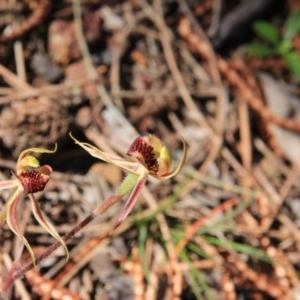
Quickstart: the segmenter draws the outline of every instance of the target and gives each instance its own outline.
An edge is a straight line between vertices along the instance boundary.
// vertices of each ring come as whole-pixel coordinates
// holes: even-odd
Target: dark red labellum
[[[52,168],[47,165],[36,168],[28,167],[27,168],[27,169],[21,172],[17,177],[21,183],[24,189],[26,194],[35,193],[41,191],[43,191],[46,185],[50,178],[50,174],[52,173]]]
[[[156,174],[158,171],[159,165],[157,160],[155,157],[154,148],[145,142],[143,137],[138,137],[132,144],[127,152],[127,155],[137,157],[141,162],[148,170],[151,174]]]

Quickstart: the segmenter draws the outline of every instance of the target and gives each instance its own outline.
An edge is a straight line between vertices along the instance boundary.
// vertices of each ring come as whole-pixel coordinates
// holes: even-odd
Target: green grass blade
[[[216,237],[210,236],[202,236],[203,239],[212,244],[216,246],[222,247],[228,249],[232,249],[240,253],[246,254],[250,256],[261,260],[270,263],[272,262],[271,258],[269,257],[265,251],[255,248],[249,245],[235,242],[227,240],[220,239]]]
[[[180,255],[180,258],[189,265],[189,272],[190,278],[189,276],[190,282],[190,286],[193,292],[195,297],[199,300],[200,299],[204,299],[199,289],[200,285],[206,295],[205,299],[211,300],[215,300],[214,299],[211,293],[210,288],[205,280],[203,275],[202,274],[198,269],[193,266],[193,263],[189,257],[185,249],[184,248]]]
[[[297,52],[289,52],[291,53],[286,53],[284,56],[284,58],[293,74],[297,77],[298,81],[300,81],[300,58]]]
[[[300,31],[300,9],[298,9],[296,10],[290,14],[286,22],[285,26],[284,35],[284,39],[291,41],[296,34]]]
[[[271,48],[263,44],[259,43],[253,43],[245,46],[247,53],[255,57],[264,58],[271,57],[277,54],[278,54],[276,48]]]
[[[252,203],[253,199],[254,198],[249,198],[251,199],[241,202],[238,206],[237,204],[236,208],[226,214],[226,216],[221,220],[211,225],[205,225],[200,228],[197,232],[199,234],[203,234],[207,233],[213,229],[216,229],[221,227],[225,225],[225,228],[228,228],[228,223],[231,221],[238,215],[243,211]]]

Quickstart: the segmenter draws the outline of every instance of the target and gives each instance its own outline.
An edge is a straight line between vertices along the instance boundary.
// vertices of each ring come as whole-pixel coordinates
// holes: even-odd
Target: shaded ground
[[[62,237],[92,212],[97,205],[116,190],[124,175],[118,168],[100,162],[76,145],[67,134],[71,131],[78,140],[88,142],[106,151],[124,157],[132,141],[139,135],[156,134],[171,151],[175,168],[182,154],[181,134],[188,144],[188,157],[184,168],[176,177],[164,181],[151,178],[130,215],[112,235],[106,236],[115,225],[125,201],[115,205],[67,243],[72,258],[66,263],[63,247],[32,270],[3,295],[4,299],[272,299],[299,299],[300,192],[298,162],[300,157],[299,84],[281,58],[255,59],[248,56],[241,45],[255,39],[250,25],[257,19],[269,20],[281,30],[288,15],[300,5],[295,1],[251,1],[246,5],[239,1],[158,1],[100,1],[94,0],[74,1],[25,1],[0,1],[0,25],[3,31],[0,40],[0,180],[9,180],[21,150],[32,147],[45,147],[51,150],[58,142],[58,152],[39,156],[41,164],[51,165],[54,170],[44,192],[36,194],[42,210]],[[29,201],[25,199],[19,203],[19,228],[25,235],[37,256],[43,253],[54,241],[32,216]],[[2,284],[21,245],[5,223],[0,232],[0,280]],[[16,270],[31,261],[26,248]],[[6,202],[10,191],[2,190],[0,196],[0,209]],[[294,42],[295,52],[299,50],[298,35]]]

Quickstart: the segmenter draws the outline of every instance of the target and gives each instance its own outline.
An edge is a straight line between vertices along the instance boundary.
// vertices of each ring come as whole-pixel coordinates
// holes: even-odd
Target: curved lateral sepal
[[[41,211],[38,203],[33,194],[29,194],[29,197],[31,201],[32,209],[34,215],[36,219],[42,227],[58,241],[59,241],[64,248],[66,252],[66,260],[70,259],[69,258],[69,252],[67,247],[64,241],[57,232],[53,225],[48,222],[44,217]]]
[[[126,203],[124,208],[123,209],[115,227],[114,230],[121,225],[132,209],[136,202],[146,181],[147,175],[142,173],[139,177]]]
[[[23,189],[20,185],[13,190],[13,191],[7,204],[7,213],[6,220],[9,227],[22,241],[28,250],[30,254],[33,264],[35,264],[36,259],[34,253],[27,240],[20,232],[17,223],[17,206],[21,197],[23,193]]]

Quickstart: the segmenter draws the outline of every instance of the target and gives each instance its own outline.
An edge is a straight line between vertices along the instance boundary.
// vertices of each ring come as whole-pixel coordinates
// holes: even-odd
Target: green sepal
[[[19,156],[17,163],[17,173],[19,173],[24,169],[22,168],[31,167],[38,167],[39,165],[39,161],[34,157],[29,154],[34,153],[52,153],[56,152],[57,148],[57,144],[55,144],[55,146],[54,150],[50,150],[42,148],[30,148],[23,151],[21,153]]]

